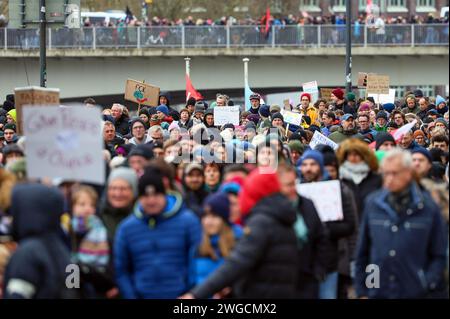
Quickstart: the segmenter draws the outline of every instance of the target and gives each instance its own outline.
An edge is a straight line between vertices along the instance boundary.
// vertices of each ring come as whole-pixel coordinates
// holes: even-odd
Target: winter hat
[[[259,113],[261,116],[266,118],[270,116],[270,106],[265,104],[264,104],[262,105],[261,105],[259,109]]]
[[[245,130],[251,130],[249,129],[256,130],[256,126],[254,122],[251,121],[249,122],[245,125]]]
[[[214,109],[210,108],[209,108],[207,109],[206,109],[204,114],[206,118],[206,115],[214,115]]]
[[[195,104],[195,109],[194,113],[201,112],[199,113],[204,113],[206,108],[204,103],[201,101],[200,101]]]
[[[235,126],[233,124],[229,123],[226,124],[222,126],[222,130],[224,130],[228,128],[230,128],[234,130],[235,128]]]
[[[422,98],[424,96],[422,90],[418,89],[413,92],[413,93],[416,98]]]
[[[2,151],[4,158],[5,159],[7,155],[11,154],[12,153],[17,153],[22,155],[20,156],[24,156],[24,153],[22,149],[16,144],[9,144],[5,146],[4,146],[2,150]]]
[[[8,114],[13,118],[14,122],[17,122],[17,118],[16,109],[13,109],[9,111]]]
[[[107,181],[107,185],[108,185],[113,181],[117,179],[121,179],[126,181],[131,187],[133,191],[134,196],[137,196],[138,192],[138,179],[136,174],[134,170],[130,168],[126,167],[119,167],[117,168],[112,170],[109,176]]]
[[[247,116],[246,119],[254,123],[255,125],[258,124],[260,118],[258,114],[251,114]]]
[[[156,109],[156,111],[162,112],[164,115],[168,116],[169,114],[169,110],[167,106],[165,105],[159,105]]]
[[[143,196],[157,194],[164,194],[166,193],[162,179],[163,179],[161,172],[157,169],[153,167],[146,167],[143,174],[139,179],[138,186],[138,192],[139,196]]]
[[[282,114],[278,112],[276,113],[274,113],[271,117],[271,121],[274,121],[272,120],[279,118],[277,119],[281,119],[284,123],[284,118]]]
[[[388,112],[390,113],[391,112],[395,109],[395,104],[393,103],[386,103],[384,104],[383,105],[383,109]]]
[[[448,128],[448,124],[445,120],[444,118],[439,118],[435,120],[435,123],[440,123],[444,124],[446,128]],[[6,126],[5,124],[5,128],[6,130]]]
[[[7,111],[9,111],[13,109],[14,109],[15,106],[14,103],[8,100],[6,100],[3,104],[3,109]]]
[[[306,159],[311,159],[318,163],[320,167],[322,174],[324,171],[324,161],[323,154],[320,152],[316,150],[307,150],[297,162],[296,165],[297,167],[302,165],[303,161],[308,160]]]
[[[140,109],[138,114],[141,115],[143,114],[147,116],[147,117],[151,116],[149,115],[149,111],[147,107],[144,107]]]
[[[307,97],[311,103],[312,98],[310,93],[305,92],[301,94],[300,100],[304,99],[303,98],[303,97]]]
[[[348,101],[352,101],[355,102],[356,100],[356,95],[352,92],[348,92],[346,96]]]
[[[375,139],[376,145],[375,147],[377,151],[381,146],[382,144],[388,141],[392,142],[396,145],[394,137],[389,133],[385,132],[378,132],[376,135]]]
[[[421,136],[425,138],[425,135],[423,131],[421,130],[417,130],[413,133],[414,139],[418,137],[419,136]]]
[[[432,109],[428,111],[427,114],[428,115],[434,115],[438,116],[439,114],[437,110],[436,109]]]
[[[279,113],[281,111],[281,107],[278,105],[274,104],[270,106],[270,113]]]
[[[442,103],[446,103],[446,101],[442,96],[438,95],[436,97],[436,104],[437,106]]]
[[[301,154],[303,154],[305,146],[298,140],[291,140],[288,144],[288,145],[291,150],[291,151],[295,151]]]
[[[15,133],[16,131],[16,124],[12,123],[7,123],[9,124],[5,124],[3,129],[4,131],[8,129],[10,129],[14,131]]]
[[[128,158],[129,158],[133,156],[140,156],[146,159],[146,160],[150,160],[154,157],[152,149],[150,146],[143,144],[142,144],[133,148],[130,152],[128,156]]]
[[[156,111],[156,107],[151,107],[147,109],[148,111],[149,117],[151,117],[151,116],[156,114],[157,110]]]
[[[324,162],[324,166],[334,166],[337,170],[339,167],[339,163],[336,154],[333,152],[324,152],[323,154]]]
[[[230,202],[228,198],[228,194],[221,192],[217,192],[207,196],[203,203],[204,213],[209,212],[222,218],[226,223],[230,223],[229,219],[230,211]]]
[[[174,129],[180,130],[180,128],[177,121],[174,121],[169,125],[168,130],[170,132]]]
[[[420,146],[416,146],[411,150],[411,154],[419,153],[425,156],[430,163],[432,163],[432,158],[430,152],[425,148]]]
[[[277,174],[265,174],[260,172],[259,169],[255,169],[250,173],[246,179],[239,195],[240,210],[243,216],[248,215],[251,209],[255,206],[257,202],[264,198],[280,191],[281,187],[278,179]],[[264,187],[255,187],[255,185],[264,185]]]
[[[370,105],[367,103],[361,103],[361,105],[359,107],[359,111],[361,112],[366,111],[370,111]]]
[[[386,112],[384,111],[379,111],[376,116],[377,121],[380,118],[382,118],[386,120],[387,122],[388,120],[388,116]]]
[[[332,90],[332,94],[336,96],[339,100],[343,100],[344,99],[344,95],[345,93],[342,89],[338,88],[334,88],[336,89]]]

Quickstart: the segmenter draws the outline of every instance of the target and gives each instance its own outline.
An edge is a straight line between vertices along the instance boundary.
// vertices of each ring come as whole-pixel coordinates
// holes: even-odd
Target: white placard
[[[313,136],[309,144],[309,147],[310,145],[311,149],[315,149],[317,145],[322,144],[328,145],[334,149],[335,150],[337,150],[339,146],[338,144],[334,142],[330,139],[317,131],[315,131]]]
[[[298,194],[312,200],[322,222],[335,221],[343,220],[343,214],[341,193],[341,189],[339,180],[332,180],[334,181],[329,181],[309,183],[297,184],[296,187]]]
[[[60,178],[64,180],[88,182],[98,184],[103,184],[105,179],[105,165],[103,157],[103,147],[100,110],[96,108],[91,108],[80,106],[66,107],[44,106],[27,106],[23,107],[24,131],[26,138],[26,157],[28,178]]]
[[[220,126],[231,123],[232,124],[236,126],[239,125],[239,119],[240,121],[239,115],[240,107],[235,105],[236,106],[218,107],[214,107],[214,126]]]
[[[311,104],[312,103],[313,103],[319,99],[319,91],[317,81],[314,81],[305,83],[302,84],[303,92],[311,94],[312,98]]]
[[[373,97],[375,102],[380,104],[393,103],[395,102],[396,89],[389,89],[389,94],[374,94],[370,93],[369,92],[368,97]]]
[[[281,114],[283,115],[284,121],[286,123],[292,124],[294,125],[301,126],[302,114],[284,110],[281,110]]]

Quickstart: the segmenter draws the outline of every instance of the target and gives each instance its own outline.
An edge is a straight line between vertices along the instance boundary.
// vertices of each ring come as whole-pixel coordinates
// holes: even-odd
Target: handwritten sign
[[[19,135],[23,134],[23,120],[22,109],[24,105],[56,105],[56,106],[60,104],[60,93],[59,89],[44,88],[38,87],[24,87],[22,88],[15,88],[14,92],[15,96],[15,106],[17,114],[17,132]]]
[[[281,114],[282,114],[284,118],[284,122],[295,125],[299,126],[301,125],[302,115],[301,113],[296,113],[291,111],[281,110]]]
[[[302,84],[303,90],[303,92],[311,94],[312,100],[311,102],[314,102],[318,100],[319,96],[319,91],[317,81],[313,81],[311,82],[304,83]]]
[[[368,97],[373,97],[375,102],[380,104],[393,103],[395,102],[396,89],[389,89],[389,94],[368,94]]]
[[[363,72],[359,72],[358,74],[358,78],[357,83],[358,88],[366,88],[367,86],[367,78],[368,74]]]
[[[324,144],[324,145],[328,145],[334,149],[335,150],[337,150],[339,146],[339,145],[334,142],[333,141],[317,131],[315,131],[313,136],[311,140],[309,146],[312,148],[310,149],[315,149],[317,145]]]
[[[220,126],[231,123],[231,124],[236,125],[234,126],[239,125],[239,113],[240,107],[235,105],[236,106],[219,107],[215,107],[214,110],[214,125],[216,126]]]
[[[160,88],[152,85],[134,80],[128,79],[126,83],[125,94],[125,100],[131,101],[141,105],[152,106],[158,106],[159,100]]]
[[[321,88],[320,91],[321,97],[329,102],[331,101],[331,97],[332,91],[334,89],[328,88]]]
[[[311,183],[296,184],[296,188],[298,194],[312,200],[319,216],[320,220],[323,222],[343,220],[343,215],[341,191],[340,183],[337,179],[332,181],[328,181]]]
[[[373,74],[368,74],[367,79],[367,94],[371,93],[378,94],[389,94],[389,86],[390,80],[389,76],[385,75]]]
[[[88,182],[98,184],[103,184],[105,179],[105,166],[103,158],[103,145],[101,127],[101,115],[99,109],[81,106],[67,107],[41,106],[37,107],[23,106],[24,130],[27,140],[27,146],[25,150],[28,178],[60,178],[64,180]]]

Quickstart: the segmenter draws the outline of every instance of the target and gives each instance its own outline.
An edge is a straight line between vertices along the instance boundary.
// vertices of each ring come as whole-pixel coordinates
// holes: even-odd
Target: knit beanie
[[[296,166],[301,166],[304,160],[311,159],[318,163],[320,167],[322,174],[324,171],[324,161],[323,154],[320,152],[316,150],[307,150],[298,161]]]
[[[411,150],[411,154],[414,154],[419,153],[426,157],[429,162],[432,163],[432,158],[430,152],[425,148],[420,146],[416,146]]]
[[[277,119],[281,119],[284,123],[284,118],[282,114],[278,112],[276,113],[274,113],[271,117],[271,121],[274,121],[272,120],[279,118]]]
[[[289,147],[291,151],[295,151],[301,154],[303,154],[304,150],[304,145],[298,140],[291,140],[288,144]]]
[[[164,194],[166,193],[162,179],[163,177],[160,171],[153,167],[146,167],[143,174],[139,179],[138,186],[139,196],[142,196],[156,194]]]
[[[161,105],[157,107],[156,110],[157,111],[161,112],[165,115],[168,116],[169,114],[169,110],[167,106],[165,105]]]
[[[388,141],[390,141],[396,144],[395,141],[394,137],[389,133],[385,132],[378,132],[375,137],[376,147],[375,145],[376,150],[378,150],[382,144]]]
[[[264,104],[260,106],[259,110],[259,114],[263,117],[268,118],[270,115],[270,106],[265,104]]]
[[[226,223],[230,223],[229,219],[230,211],[230,202],[227,193],[223,192],[217,192],[207,196],[205,200],[203,205],[204,209],[204,212],[209,212],[222,218]]]
[[[339,100],[343,100],[344,99],[344,95],[345,93],[342,89],[338,88],[337,88],[333,90],[332,89],[332,94],[336,96]]]
[[[120,179],[126,181],[131,187],[133,191],[134,196],[137,196],[138,192],[138,179],[136,174],[134,170],[130,168],[124,167],[120,167],[111,171],[107,181],[107,185],[108,185],[113,181],[117,179]]]

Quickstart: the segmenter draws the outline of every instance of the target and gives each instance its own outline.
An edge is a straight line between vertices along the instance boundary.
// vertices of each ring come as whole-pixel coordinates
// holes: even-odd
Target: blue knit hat
[[[446,103],[446,101],[442,96],[438,95],[436,97],[436,106],[437,106],[442,103]]]
[[[384,104],[383,105],[383,109],[388,112],[390,113],[394,110],[395,106],[395,104],[393,103],[386,103]]]
[[[208,211],[215,215],[221,217],[225,222],[230,223],[229,219],[230,213],[230,203],[228,198],[228,194],[221,192],[217,192],[207,196],[204,202],[204,212]]]
[[[411,151],[412,154],[419,153],[425,156],[430,163],[432,163],[432,158],[430,153],[426,148],[419,146],[415,146]]]
[[[259,113],[262,117],[266,117],[266,118],[270,117],[270,106],[265,104],[263,105],[261,105],[259,109]]]
[[[156,110],[157,111],[161,112],[167,116],[169,115],[169,110],[167,106],[165,105],[161,105],[157,107]]]
[[[297,161],[296,166],[301,166],[304,160],[311,159],[315,161],[319,164],[322,174],[324,171],[324,158],[322,153],[316,150],[309,150],[305,152],[301,158]]]

